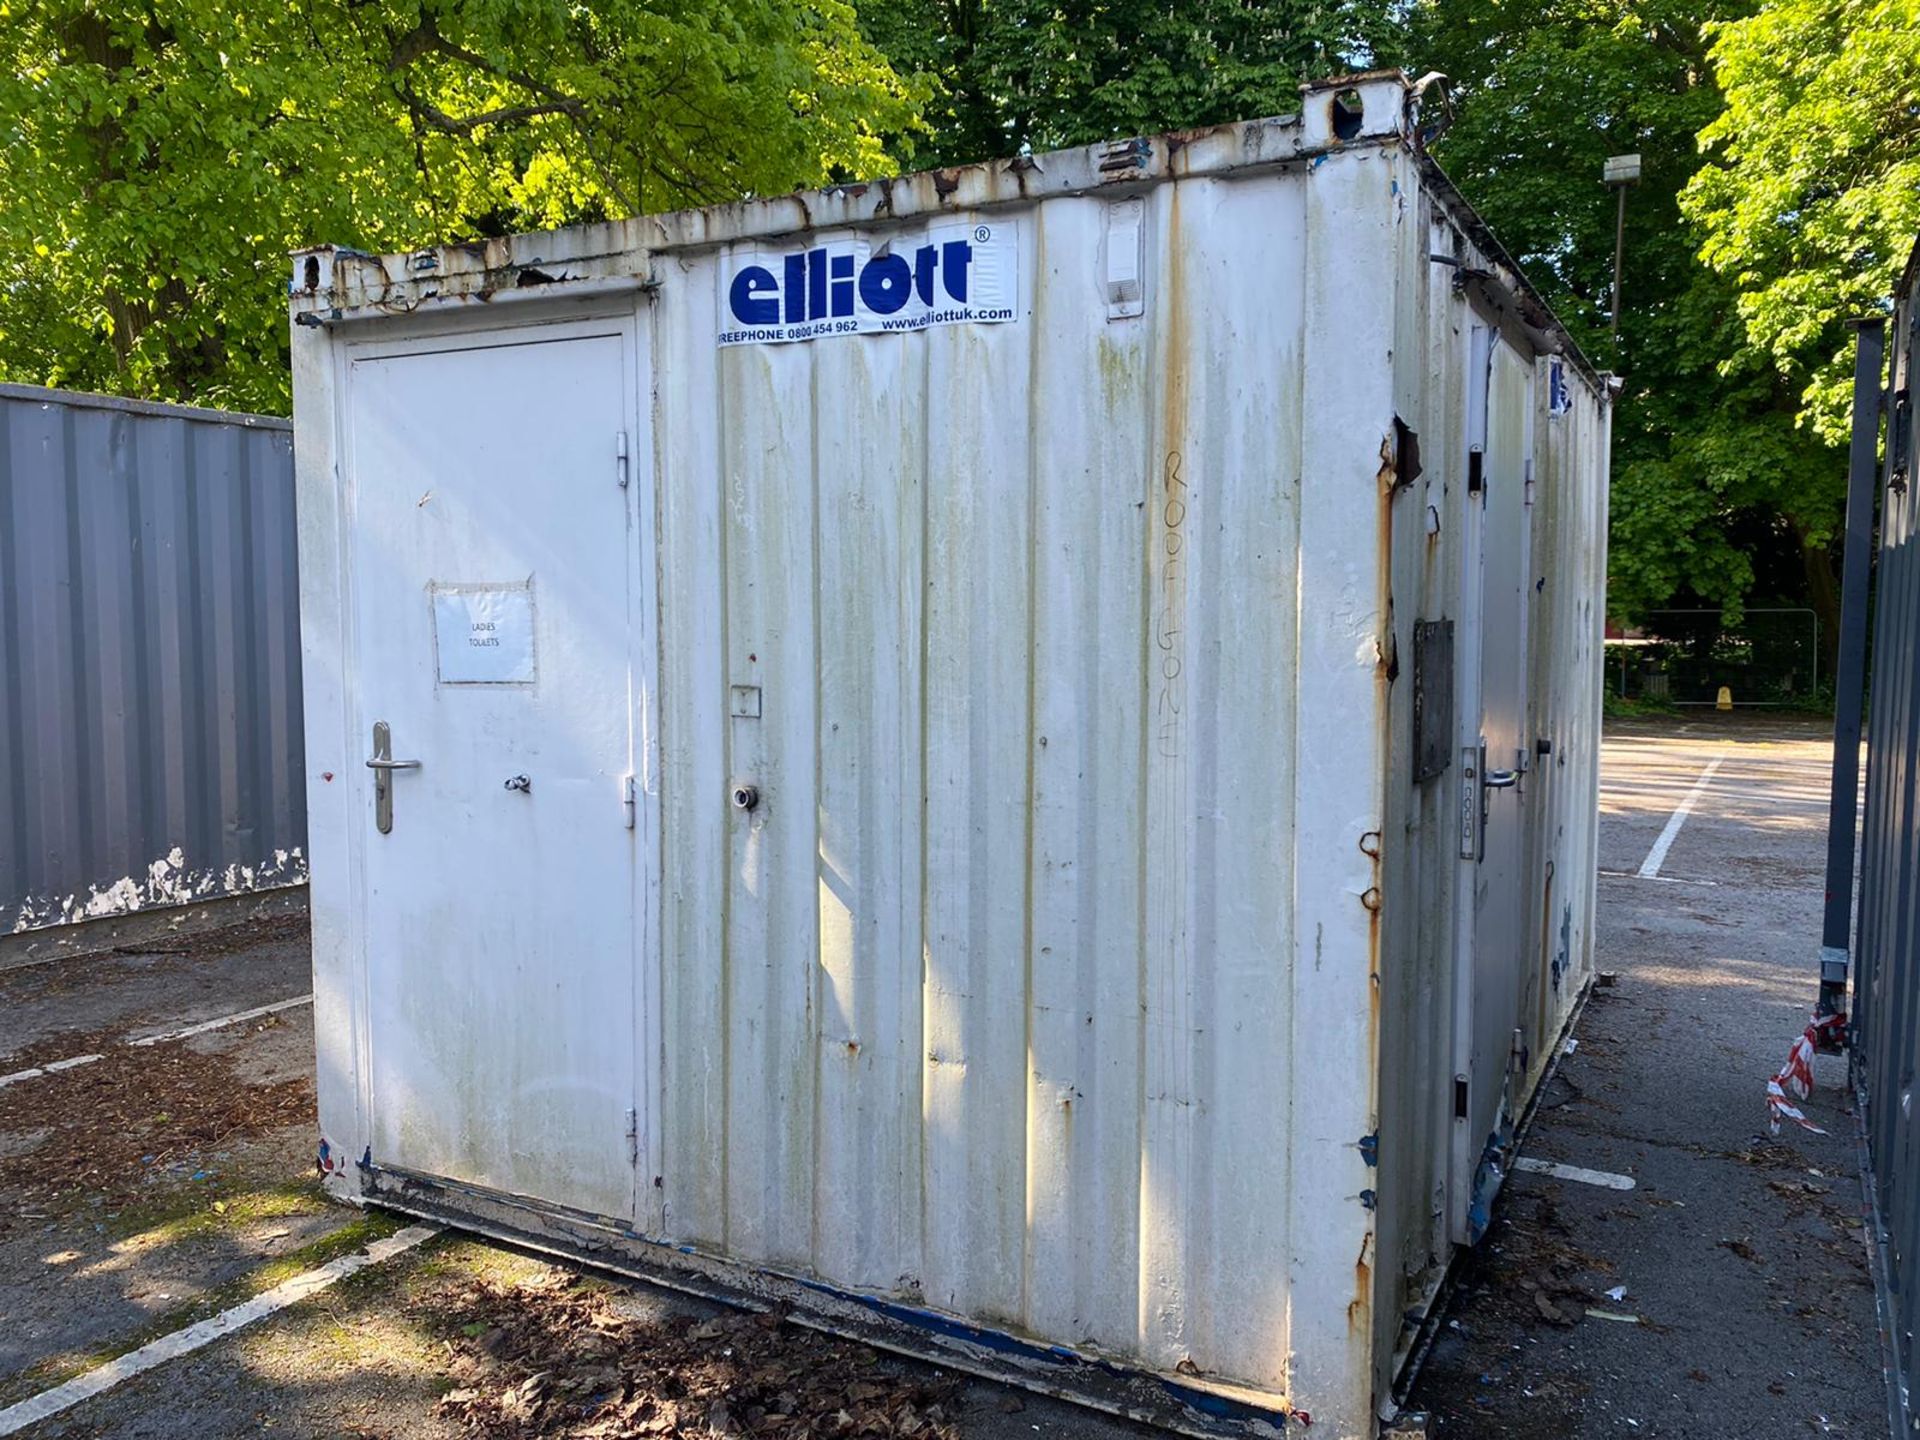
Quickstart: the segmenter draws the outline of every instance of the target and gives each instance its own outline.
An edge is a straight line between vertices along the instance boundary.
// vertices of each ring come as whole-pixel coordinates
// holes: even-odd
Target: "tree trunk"
[[[1790,518],[1789,523],[1800,546],[1809,599],[1817,617],[1820,673],[1829,683],[1836,674],[1840,623],[1840,588],[1828,546],[1811,542],[1805,529],[1798,521]]]

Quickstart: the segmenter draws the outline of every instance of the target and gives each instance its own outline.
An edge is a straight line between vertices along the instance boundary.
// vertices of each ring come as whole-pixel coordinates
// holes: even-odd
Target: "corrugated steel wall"
[[[670,860],[665,910],[665,1197],[667,1233],[736,1256],[1129,1357],[1171,1373],[1179,1364],[1316,1399],[1345,1392],[1367,1355],[1364,1205],[1374,1043],[1369,1004],[1371,863],[1360,842],[1381,818],[1379,445],[1389,429],[1393,153],[1375,151],[1299,178],[1191,179],[1145,193],[1148,314],[1112,323],[1094,283],[1110,211],[1104,198],[1067,198],[992,219],[1019,232],[1023,323],[804,345],[712,348],[728,253],[678,259],[655,304],[663,570],[663,847]],[[718,805],[730,776],[757,783],[763,800],[748,824]],[[761,686],[763,719],[728,719],[728,684]]]
[[[1920,494],[1916,494],[1916,455],[1920,453],[1920,412],[1908,397],[1920,352],[1920,299],[1912,266],[1888,336],[1892,367],[1886,468],[1882,478],[1867,742],[1868,746],[1853,1014],[1855,1081],[1860,1087],[1896,1313],[1890,1331],[1903,1379],[1917,1373],[1920,1306],[1920,1139],[1911,1102],[1920,1055],[1920,781]]]
[[[1040,1340],[1309,1411],[1330,1434],[1366,1434],[1409,1300],[1443,1259],[1456,977],[1460,769],[1416,789],[1409,774],[1411,623],[1457,615],[1467,518],[1464,324],[1514,302],[1466,293],[1508,264],[1405,142],[1405,86],[1364,83],[1367,133],[1334,143],[1332,95],[1317,96],[1302,117],[606,227],[496,242],[483,258],[442,250],[432,266],[317,252],[297,265],[296,328],[315,769],[364,752],[337,694],[357,673],[344,568],[356,460],[336,455],[341,351],[359,338],[533,325],[512,269],[565,265],[586,304],[620,305],[619,280],[644,275],[650,435],[658,556],[658,808],[657,1013],[646,1016],[646,1159],[635,1226],[652,1241]],[[1573,904],[1543,896],[1536,991],[1506,996],[1500,1027],[1556,1031],[1587,968],[1608,404],[1594,375],[1565,359],[1573,404],[1533,429],[1544,578],[1531,608],[1539,729],[1561,749],[1526,818]],[[1018,235],[1018,321],[782,344],[716,345],[741,259],[850,229],[912,245],[929,216]],[[376,1133],[366,1059],[369,946],[350,877],[368,830],[338,795],[314,813],[319,1105],[332,1148],[357,1155]],[[1510,342],[1543,412],[1558,364],[1520,332]],[[1425,479],[1397,484],[1398,419],[1427,436]],[[1140,280],[1141,306],[1115,304],[1115,276]],[[1137,273],[1113,247],[1139,224]],[[729,807],[734,785],[758,787],[751,810]],[[422,415],[422,443],[457,413]]]
[[[1452,267],[1433,260],[1455,252],[1461,218],[1448,186],[1430,172],[1412,222],[1399,227],[1400,301],[1395,309],[1396,414],[1419,435],[1420,474],[1395,487],[1389,517],[1393,543],[1391,616],[1400,671],[1394,692],[1383,884],[1386,895],[1379,973],[1381,1010],[1375,1384],[1384,1396],[1415,1341],[1453,1253],[1446,1202],[1455,992],[1456,939],[1448,896],[1459,864],[1458,768],[1421,781],[1412,776],[1414,673],[1418,623],[1461,619],[1464,536],[1469,505],[1466,330],[1487,317],[1465,297]],[[1531,566],[1527,603],[1528,735],[1550,742],[1520,786],[1527,824],[1525,877],[1529,892],[1517,1007],[1489,1005],[1486,1021],[1522,1034],[1531,1065],[1514,1103],[1530,1096],[1592,971],[1610,418],[1606,393],[1569,358],[1538,354],[1502,338],[1507,360],[1527,360],[1533,500],[1528,507]]]
[[[290,426],[282,420],[0,385],[0,934],[300,881],[306,878],[296,548]]]

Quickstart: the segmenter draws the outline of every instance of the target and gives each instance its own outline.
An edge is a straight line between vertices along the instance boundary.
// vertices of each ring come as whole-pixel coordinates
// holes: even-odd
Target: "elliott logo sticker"
[[[1018,272],[1016,235],[1012,227],[970,223],[935,226],[918,235],[891,235],[878,242],[861,236],[828,242],[802,251],[728,253],[722,258],[719,345],[804,341],[842,335],[916,331],[938,325],[1015,321]]]

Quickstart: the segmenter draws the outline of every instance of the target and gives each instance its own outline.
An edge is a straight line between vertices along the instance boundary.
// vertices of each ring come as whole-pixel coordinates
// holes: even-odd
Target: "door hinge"
[[[616,433],[616,463],[618,484],[623,489],[628,487],[630,480],[629,445],[628,433],[623,430]]]
[[[637,1168],[639,1161],[639,1139],[638,1110],[630,1107],[626,1112],[627,1120],[626,1139],[627,1139],[631,1164]]]
[[[622,778],[622,800],[625,828],[632,830],[636,827],[637,805],[637,777],[630,772]]]

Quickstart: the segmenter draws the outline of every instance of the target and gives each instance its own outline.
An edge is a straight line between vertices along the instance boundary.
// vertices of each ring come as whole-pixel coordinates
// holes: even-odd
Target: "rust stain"
[[[1537,1011],[1534,1035],[1544,1042],[1548,1036],[1548,993],[1551,987],[1550,978],[1554,952],[1553,927],[1553,895],[1555,868],[1551,858],[1546,862],[1542,893],[1540,949],[1536,974]]]
[[[1374,475],[1376,502],[1377,623],[1381,626],[1380,648],[1381,662],[1375,669],[1375,727],[1378,737],[1376,762],[1382,775],[1387,772],[1392,692],[1398,669],[1393,587],[1394,539],[1393,509],[1398,477],[1392,430],[1382,434],[1379,465]],[[1365,834],[1360,845],[1371,861],[1371,885],[1361,899],[1367,910],[1368,1015],[1366,1041],[1367,1067],[1367,1118],[1370,1132],[1379,1135],[1384,953],[1382,888],[1383,876],[1383,833],[1370,830],[1374,845],[1369,853]],[[1365,1339],[1372,1326],[1374,1221],[1370,1215],[1355,1269],[1354,1297],[1347,1310],[1350,1335]],[[1384,812],[1375,821],[1382,826],[1388,817]],[[1384,1170],[1374,1183],[1385,1185]]]
[[[1347,1318],[1350,1331],[1365,1330],[1371,1312],[1372,1298],[1372,1257],[1375,1235],[1370,1227],[1363,1237],[1361,1248],[1354,1267],[1354,1296],[1347,1306]]]

